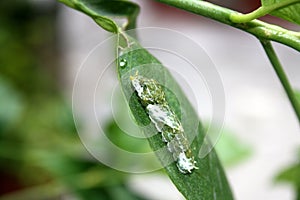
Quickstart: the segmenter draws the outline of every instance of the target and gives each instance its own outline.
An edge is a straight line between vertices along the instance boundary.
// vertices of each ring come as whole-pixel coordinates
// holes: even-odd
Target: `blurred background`
[[[76,75],[83,61],[91,50],[110,35],[99,27],[87,16],[50,0],[22,0],[17,1],[0,1],[0,178],[0,200],[17,199],[144,199],[184,199],[162,171],[143,174],[131,174],[118,171],[104,165],[92,156],[86,149],[80,140],[73,118],[72,105],[72,91]],[[141,12],[138,18],[138,27],[162,27],[182,32],[200,45],[206,52],[214,63],[222,78],[226,97],[226,116],[224,132],[217,146],[217,150],[225,168],[236,199],[294,199],[300,190],[300,152],[299,125],[286,96],[274,72],[257,39],[243,32],[202,17],[151,1],[135,0],[141,7]],[[103,102],[103,115],[105,119],[104,130],[109,139],[122,148],[130,150],[144,150],[149,148],[145,141],[139,142],[131,139],[119,128],[109,110],[110,106]],[[289,77],[294,88],[300,90],[300,59],[299,52],[279,44],[273,44]],[[243,12],[248,12],[260,6],[259,1],[220,1],[216,0],[212,2]],[[76,121],[77,128],[94,125],[88,123],[90,112],[85,109],[86,101],[83,93],[80,104],[75,112],[80,113],[81,120]],[[266,16],[264,20],[298,31],[300,28],[292,24]],[[89,87],[89,76],[81,83]],[[100,56],[110,56],[112,51],[108,51]],[[104,98],[109,94],[105,90],[101,94]],[[122,115],[122,110],[116,110],[117,114]],[[93,131],[98,127],[88,127]]]

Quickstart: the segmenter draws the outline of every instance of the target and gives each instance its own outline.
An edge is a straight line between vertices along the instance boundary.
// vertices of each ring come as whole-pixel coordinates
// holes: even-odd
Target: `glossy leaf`
[[[300,2],[298,2],[285,7],[271,12],[270,14],[281,18],[289,21],[300,25]],[[285,1],[287,0],[261,0],[262,5],[264,6],[268,6],[281,2]]]
[[[72,8],[80,11],[88,15],[99,25],[104,29],[110,32],[116,33],[120,31],[120,29],[127,30],[135,27],[136,21],[136,17],[139,12],[139,8],[136,4],[126,1],[102,0],[58,0],[61,2]],[[125,17],[126,23],[122,21]],[[118,24],[117,21],[120,21]]]
[[[203,199],[220,199],[225,200],[233,199],[231,191],[224,172],[219,160],[214,150],[209,153],[205,158],[201,159],[197,156],[201,145],[204,139],[204,130],[192,106],[177,83],[166,68],[153,56],[146,50],[139,45],[135,40],[124,34],[120,36],[121,48],[118,60],[118,73],[121,84],[121,86],[137,124],[141,125],[152,149],[155,151],[158,158],[164,166],[171,155],[167,150],[165,154],[159,152],[162,148],[166,147],[166,143],[163,142],[160,134],[152,134],[157,132],[154,126],[152,126],[145,110],[139,101],[138,97],[134,92],[131,86],[130,77],[136,73],[156,80],[165,87],[166,98],[170,106],[181,120],[186,135],[191,141],[191,150],[197,162],[199,169],[195,169],[191,174],[182,174],[177,168],[174,161],[164,167],[168,175],[180,192],[188,199],[195,199],[199,200]]]

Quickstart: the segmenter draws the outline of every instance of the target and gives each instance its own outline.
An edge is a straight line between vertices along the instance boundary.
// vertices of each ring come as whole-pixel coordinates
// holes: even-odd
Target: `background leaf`
[[[115,33],[119,32],[119,27],[125,30],[135,28],[136,22],[136,18],[139,12],[139,6],[131,2],[125,1],[103,0],[58,0],[61,2],[90,16],[99,25],[104,29],[110,32],[114,32]],[[122,21],[123,18],[125,18],[126,22]]]
[[[95,200],[101,199],[110,200],[123,199],[140,200],[145,199],[126,187],[129,175],[104,166],[92,157],[85,149],[78,136],[74,122],[70,102],[63,97],[60,82],[58,78],[61,73],[60,57],[62,54],[58,50],[57,30],[55,29],[57,21],[57,9],[55,1],[40,4],[29,0],[19,1],[0,1],[0,46],[6,48],[1,48],[0,53],[0,168],[0,199],[4,200],[65,199],[65,198]],[[114,133],[110,134],[119,135]]]
[[[244,143],[244,141],[240,141],[238,137],[232,133],[232,131],[225,128],[222,131],[221,137],[215,147],[217,153],[223,165],[227,167],[236,165],[237,164],[241,162],[250,157],[252,153],[252,149],[249,145]]]
[[[300,104],[300,91],[296,90],[295,89],[295,94],[297,99],[299,102]]]
[[[293,185],[298,188],[300,188],[300,163],[298,163],[288,168],[283,171],[276,177],[276,181],[287,182],[291,183]]]
[[[300,1],[299,3],[293,4],[284,8],[276,10],[270,13],[270,14],[281,18],[289,21],[300,25]],[[262,6],[267,6],[281,2],[287,0],[261,0]]]
[[[144,109],[139,102],[137,95],[132,90],[129,77],[137,72],[141,75],[153,78],[166,87],[174,94],[166,94],[168,103],[182,121],[183,127],[188,138],[192,140],[191,148],[196,159],[199,169],[195,170],[190,174],[183,174],[179,172],[174,162],[166,166],[165,169],[170,178],[181,193],[188,199],[193,199],[197,200],[206,199],[233,199],[231,191],[222,167],[214,150],[209,153],[205,158],[201,159],[197,156],[204,137],[204,130],[193,108],[179,86],[165,67],[153,56],[146,50],[141,47],[136,41],[128,36],[123,35],[126,39],[128,47],[124,49],[120,52],[121,55],[117,61],[123,65],[118,65],[118,72],[123,91],[129,103],[130,108],[134,117],[138,124],[144,126],[144,132],[148,139],[151,148],[155,151],[167,146],[162,140],[160,134],[152,135],[156,130],[154,126],[151,127],[150,121]],[[157,153],[157,156],[161,163],[165,163],[164,161],[169,158],[165,154]],[[124,47],[124,43],[118,45]],[[181,103],[179,108],[178,100]]]
[[[278,182],[285,182],[291,184],[295,190],[296,194],[296,199],[299,200],[300,198],[300,151],[298,151],[298,158],[296,163],[295,163],[283,170],[275,177],[275,181]]]
[[[13,125],[19,118],[24,108],[23,102],[20,94],[4,79],[0,76],[0,135],[4,133],[6,128]]]

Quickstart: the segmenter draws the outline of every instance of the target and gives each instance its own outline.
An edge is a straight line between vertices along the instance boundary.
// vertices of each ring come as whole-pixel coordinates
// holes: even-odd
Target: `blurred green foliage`
[[[68,102],[63,99],[59,89],[59,54],[55,26],[57,10],[57,4],[52,2],[42,6],[31,1],[0,1],[0,123],[0,199],[55,199],[70,195],[74,196],[78,199],[145,199],[133,193],[126,187],[127,174],[116,171],[103,165],[91,157],[81,143],[78,137],[72,116],[72,111]],[[112,124],[108,131],[115,132]]]
[[[221,135],[219,140],[215,147],[215,148],[222,163],[225,167],[230,167],[236,165],[250,157],[253,154],[252,149],[250,145],[246,144],[237,137],[231,130],[224,128]]]
[[[275,178],[275,181],[278,182],[284,182],[288,183],[292,185],[295,191],[297,200],[300,200],[300,150],[298,150],[297,159],[296,157],[296,162],[292,164],[288,167],[287,168],[282,170]],[[298,99],[299,105],[300,103],[300,93],[299,91],[295,91],[296,97]]]
[[[292,185],[295,191],[297,200],[300,200],[300,150],[298,153],[297,160],[295,163],[283,170],[275,177],[275,181],[278,182],[284,182],[288,183]]]
[[[300,104],[300,91],[296,90],[298,91],[295,91],[296,97],[298,100]]]

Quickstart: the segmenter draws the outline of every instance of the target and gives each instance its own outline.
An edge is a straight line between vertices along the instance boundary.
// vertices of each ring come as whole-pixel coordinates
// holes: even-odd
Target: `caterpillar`
[[[184,134],[184,130],[180,121],[174,112],[170,107],[166,100],[166,96],[164,91],[162,87],[156,80],[147,78],[140,75],[139,76],[137,72],[134,76],[130,76],[131,84],[137,94],[142,105],[146,110],[149,118],[154,125],[158,132],[161,133],[163,142],[167,143],[167,147],[168,151],[172,153],[173,158],[176,162],[177,167],[180,172],[184,174],[191,173],[193,169],[198,169],[187,139]]]

